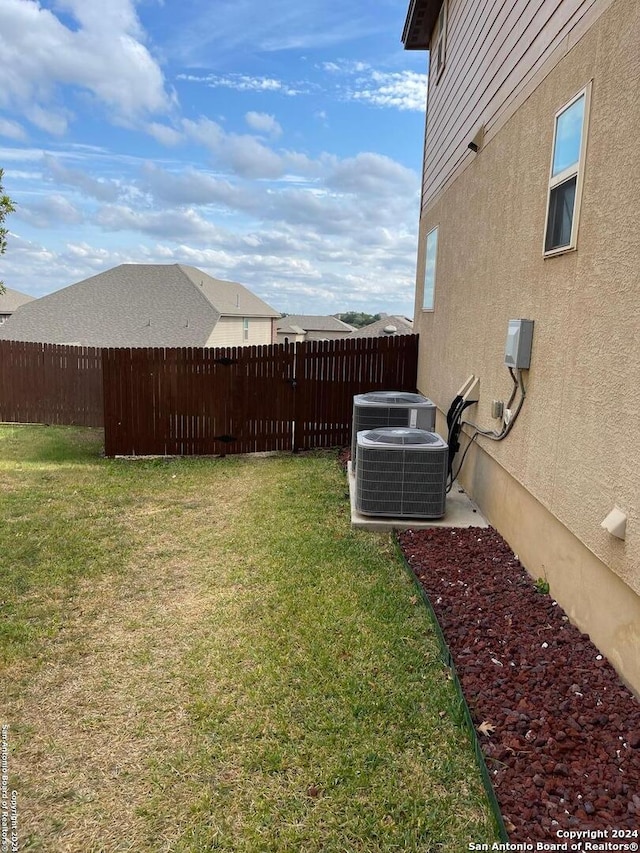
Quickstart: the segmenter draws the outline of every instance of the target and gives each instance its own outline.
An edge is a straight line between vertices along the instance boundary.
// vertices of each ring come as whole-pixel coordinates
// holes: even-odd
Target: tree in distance
[[[4,174],[4,170],[0,169],[0,255],[5,254],[7,241],[6,236],[9,230],[4,227],[4,222],[6,217],[15,210],[12,200],[5,194],[2,182]],[[0,295],[5,292],[4,282],[0,281]]]
[[[345,313],[337,314],[336,317],[342,321],[357,328],[361,328],[379,320],[381,316],[380,314],[371,315],[363,312],[350,311]]]

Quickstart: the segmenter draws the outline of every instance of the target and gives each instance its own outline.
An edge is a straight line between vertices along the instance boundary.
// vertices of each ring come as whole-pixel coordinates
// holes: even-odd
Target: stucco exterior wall
[[[506,400],[513,386],[503,360],[508,319],[521,317],[535,320],[531,369],[524,374],[528,398],[509,438],[498,443],[479,438],[480,454],[471,454],[463,478],[477,500],[491,463],[498,466],[535,502],[571,534],[577,544],[617,576],[630,591],[640,594],[640,387],[640,235],[636,217],[640,195],[640,164],[635,141],[640,123],[640,66],[636,58],[640,35],[640,5],[634,0],[615,0],[445,192],[426,211],[420,224],[415,321],[420,338],[419,388],[445,412],[464,378],[474,372],[481,380],[479,404],[468,411],[467,418],[490,430],[501,425],[489,415],[492,399]],[[542,248],[555,113],[592,79],[593,85],[577,251],[544,259]],[[422,311],[425,233],[439,225],[434,312]],[[615,503],[628,514],[626,541],[612,537],[599,526]],[[497,529],[506,526],[511,510],[509,489],[489,498]],[[557,560],[567,562],[567,556],[558,545]],[[473,456],[487,458],[480,467],[472,462]]]

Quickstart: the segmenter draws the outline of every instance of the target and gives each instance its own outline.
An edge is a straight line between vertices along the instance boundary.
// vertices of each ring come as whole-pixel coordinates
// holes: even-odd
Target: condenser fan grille
[[[394,428],[382,429],[377,429],[369,430],[366,437],[368,442],[375,442],[381,444],[406,446],[411,445],[425,446],[426,445],[439,445],[442,440],[437,434],[424,431],[420,429],[402,428]]]
[[[422,395],[405,392],[370,392],[359,396],[359,399],[362,404],[370,403],[375,404],[396,405],[409,406],[424,403],[425,399]]]

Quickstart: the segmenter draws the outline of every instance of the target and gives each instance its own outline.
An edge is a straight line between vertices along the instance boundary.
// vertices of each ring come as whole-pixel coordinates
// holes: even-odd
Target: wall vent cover
[[[355,470],[357,457],[357,432],[380,427],[408,427],[431,431],[435,431],[436,407],[432,401],[420,394],[395,391],[376,391],[354,396],[353,403],[351,454],[352,470]]]
[[[358,512],[365,515],[422,518],[441,518],[445,513],[448,460],[448,445],[437,433],[409,427],[389,427],[359,432],[357,436],[357,465],[355,475],[355,505]]]

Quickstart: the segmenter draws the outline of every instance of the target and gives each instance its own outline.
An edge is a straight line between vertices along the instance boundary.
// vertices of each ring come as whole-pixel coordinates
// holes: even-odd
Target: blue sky
[[[428,57],[424,52],[404,52],[400,38],[408,4],[389,0],[261,0],[0,0],[0,45],[4,77],[0,92],[0,159],[5,189],[17,204],[0,273],[5,285],[38,297],[123,262],[190,263],[216,277],[240,281],[280,311],[291,313],[333,313],[349,310],[412,314]]]

